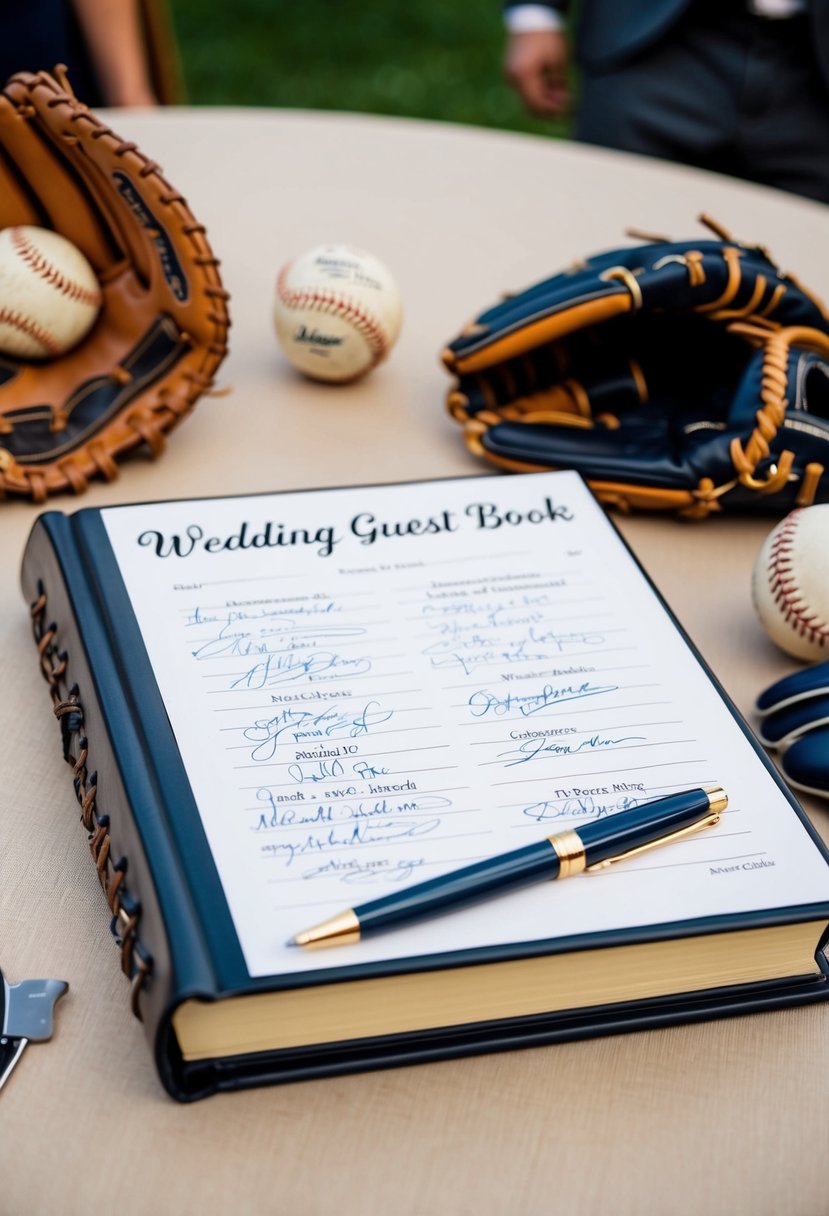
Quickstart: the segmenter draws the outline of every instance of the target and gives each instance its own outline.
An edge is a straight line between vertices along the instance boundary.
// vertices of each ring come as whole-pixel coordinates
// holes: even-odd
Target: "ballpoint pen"
[[[363,936],[472,903],[530,883],[596,871],[647,850],[677,840],[717,823],[729,800],[722,787],[715,785],[683,791],[600,818],[573,830],[561,831],[531,845],[495,856],[349,909],[296,934],[287,944],[308,948],[357,943]]]

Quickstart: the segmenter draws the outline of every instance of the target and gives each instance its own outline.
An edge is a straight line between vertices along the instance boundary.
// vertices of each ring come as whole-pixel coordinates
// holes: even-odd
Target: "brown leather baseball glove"
[[[61,68],[54,75],[22,73],[13,76],[0,94],[0,228],[33,225],[58,231],[82,251],[100,280],[103,304],[93,328],[76,348],[47,362],[15,360],[0,354],[0,496],[28,496],[41,503],[49,493],[84,490],[92,477],[115,478],[118,460],[143,445],[154,457],[163,449],[165,434],[181,420],[210,385],[227,349],[228,310],[216,260],[200,226],[177,190],[164,179],[158,165],[113,132],[74,97]]]

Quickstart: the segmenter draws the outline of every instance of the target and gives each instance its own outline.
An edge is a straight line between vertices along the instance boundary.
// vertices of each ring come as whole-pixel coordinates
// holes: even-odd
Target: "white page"
[[[829,900],[829,869],[579,477],[567,472],[128,506],[102,512],[192,786],[249,972],[258,976]],[[332,951],[303,952],[284,944],[295,932],[350,906],[667,793],[713,783],[724,786],[731,803],[718,826],[597,875],[539,885]]]

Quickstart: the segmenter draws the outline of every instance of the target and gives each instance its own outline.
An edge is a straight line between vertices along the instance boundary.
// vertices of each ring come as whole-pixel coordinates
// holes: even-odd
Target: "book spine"
[[[33,634],[38,653],[40,671],[47,683],[55,717],[59,724],[64,758],[71,769],[75,794],[80,806],[80,820],[87,834],[91,855],[112,916],[111,930],[120,949],[121,967],[131,984],[130,1006],[134,1016],[143,1021],[140,1000],[141,991],[153,971],[153,958],[140,937],[142,904],[132,893],[126,880],[127,859],[114,857],[109,817],[100,811],[97,803],[98,773],[91,767],[90,746],[85,731],[84,696],[77,682],[68,683],[69,658],[66,651],[58,645],[59,628],[57,622],[51,620],[49,598],[43,582],[38,579],[38,595],[30,607]]]
[[[130,982],[131,1010],[144,1025],[162,1082],[173,1097],[187,1101],[209,1091],[213,1078],[191,1085],[171,1022],[179,1002],[192,998],[209,1000],[243,985],[247,978],[227,911],[222,909],[222,889],[200,823],[192,792],[125,592],[97,511],[91,509],[69,517],[48,511],[35,523],[22,560],[22,586],[30,608],[41,673],[46,681],[94,863],[111,915],[110,926],[120,951],[121,967]],[[221,981],[214,960],[224,967]],[[218,937],[214,921],[224,929]]]

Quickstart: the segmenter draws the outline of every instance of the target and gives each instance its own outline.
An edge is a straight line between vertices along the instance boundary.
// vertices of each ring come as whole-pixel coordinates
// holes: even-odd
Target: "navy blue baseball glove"
[[[469,449],[504,469],[518,472],[568,467],[580,471],[603,502],[623,508],[672,509],[686,516],[702,517],[724,508],[763,509],[780,513],[829,498],[829,314],[821,302],[791,275],[777,268],[765,248],[739,243],[706,216],[702,218],[718,239],[677,242],[659,239],[595,256],[510,298],[480,314],[444,351],[443,360],[456,381],[447,401],[451,414],[462,424]]]

